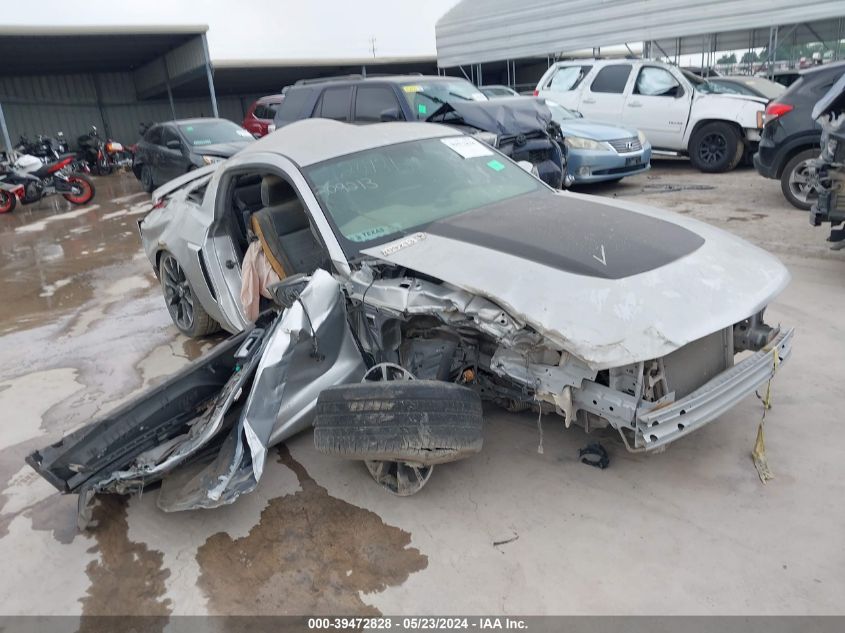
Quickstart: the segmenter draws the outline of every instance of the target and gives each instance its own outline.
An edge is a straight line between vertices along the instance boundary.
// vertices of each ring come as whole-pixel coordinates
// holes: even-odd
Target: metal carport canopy
[[[462,0],[438,21],[435,28],[438,66],[442,68],[470,64],[546,55],[563,51],[702,34],[750,29],[842,17],[845,12],[843,0],[819,0],[803,2],[792,0],[712,0],[701,2],[686,0],[507,0]]]

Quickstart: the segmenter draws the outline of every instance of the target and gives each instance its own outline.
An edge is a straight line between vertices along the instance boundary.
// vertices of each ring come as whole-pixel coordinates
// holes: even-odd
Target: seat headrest
[[[286,181],[279,177],[274,175],[267,175],[262,178],[261,185],[261,197],[262,205],[266,207],[279,205],[291,199],[293,192],[291,187]]]

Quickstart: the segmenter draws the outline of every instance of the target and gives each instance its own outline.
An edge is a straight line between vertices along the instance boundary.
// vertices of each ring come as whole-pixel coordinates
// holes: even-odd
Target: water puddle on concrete
[[[299,480],[301,491],[270,500],[259,521],[245,537],[235,539],[222,532],[212,536],[197,550],[197,561],[201,570],[198,585],[206,595],[210,613],[244,615],[296,614],[324,615],[333,614],[358,615],[378,615],[379,611],[362,600],[361,593],[378,592],[403,583],[409,575],[427,568],[428,558],[417,549],[410,547],[411,535],[402,529],[385,524],[377,514],[332,496],[309,475],[301,464],[294,460],[285,446],[280,446],[278,461],[292,470]]]
[[[99,554],[99,559],[89,563],[86,569],[90,582],[86,595],[80,599],[83,615],[131,615],[168,616],[171,612],[170,600],[165,597],[165,582],[171,571],[163,568],[163,553],[149,548],[146,544],[129,541],[128,533],[127,508],[128,498],[115,495],[102,495],[92,515],[98,524],[90,531],[96,542],[93,551]]]

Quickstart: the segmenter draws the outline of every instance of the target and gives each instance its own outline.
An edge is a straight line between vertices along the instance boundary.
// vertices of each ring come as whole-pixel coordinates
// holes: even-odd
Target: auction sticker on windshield
[[[471,158],[487,156],[493,156],[494,154],[486,145],[470,137],[450,137],[441,139],[441,142],[449,147],[454,151],[464,158]]]

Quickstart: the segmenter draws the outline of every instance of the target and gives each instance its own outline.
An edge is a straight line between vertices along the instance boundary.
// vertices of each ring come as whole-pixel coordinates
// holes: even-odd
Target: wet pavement
[[[484,450],[477,458],[439,467],[424,490],[412,498],[394,498],[376,487],[361,465],[318,455],[307,432],[272,453],[259,489],[228,507],[167,515],[155,507],[155,491],[130,498],[107,497],[96,511],[97,528],[83,534],[76,531],[76,497],[63,497],[22,462],[26,454],[86,423],[189,362],[221,338],[189,341],[170,322],[156,279],[141,250],[135,223],[150,206],[131,174],[94,179],[98,194],[91,205],[77,209],[57,197],[0,217],[0,469],[0,614],[89,614],[308,613],[844,613],[845,549],[841,547],[841,527],[845,522],[845,450],[837,439],[843,408],[835,377],[845,371],[845,253],[828,251],[823,230],[809,227],[805,214],[786,205],[777,182],[760,179],[752,170],[716,175],[697,174],[681,161],[660,161],[650,173],[591,191],[672,209],[713,223],[774,251],[790,267],[794,281],[768,312],[769,318],[799,327],[793,358],[774,383],[775,406],[767,415],[767,448],[776,479],[763,487],[749,458],[762,408],[753,396],[715,423],[651,457],[628,454],[612,436],[601,437],[611,454],[611,468],[601,472],[578,463],[577,450],[589,440],[580,429],[544,422],[544,454],[539,454],[536,416],[487,411]]]

